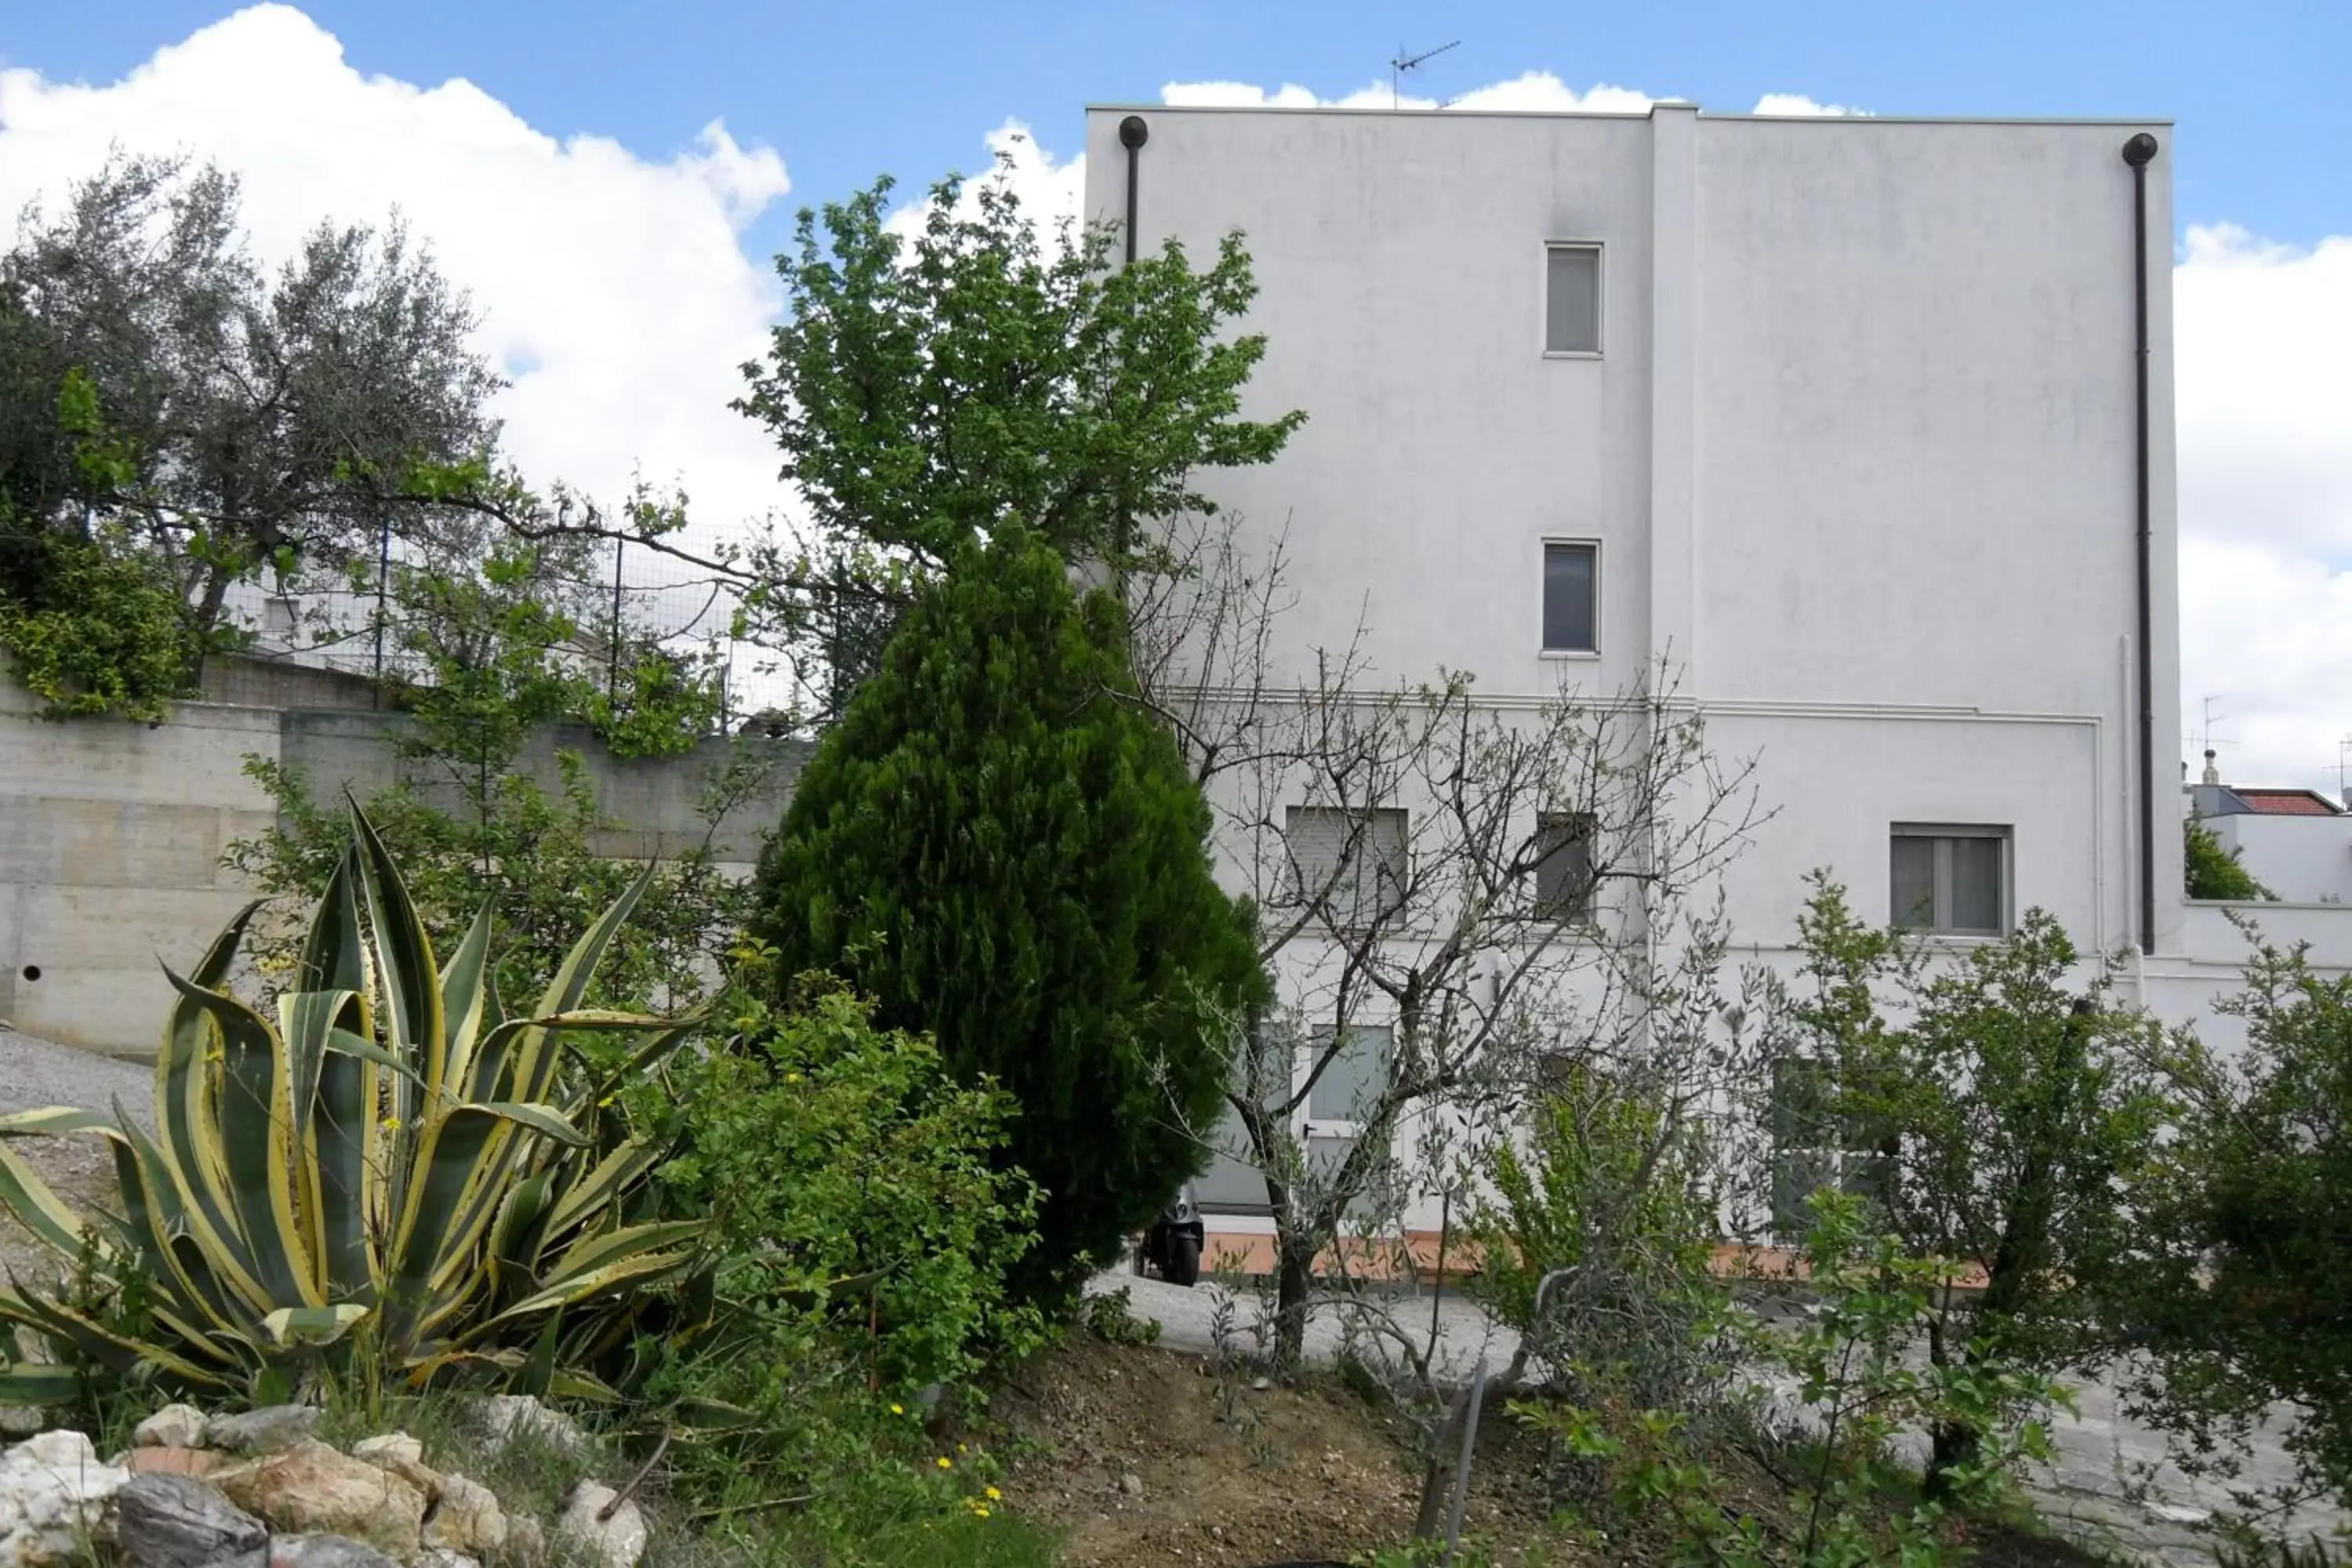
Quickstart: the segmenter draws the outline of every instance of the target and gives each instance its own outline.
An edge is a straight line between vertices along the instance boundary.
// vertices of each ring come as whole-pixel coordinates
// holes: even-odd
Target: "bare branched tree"
[[[1426,684],[1380,684],[1360,627],[1344,648],[1307,654],[1297,675],[1284,671],[1280,619],[1295,604],[1283,535],[1254,552],[1228,516],[1170,531],[1165,556],[1129,580],[1141,695],[1176,731],[1217,816],[1219,847],[1260,914],[1261,949],[1277,999],[1266,1016],[1235,1021],[1235,1066],[1225,1124],[1199,1131],[1215,1152],[1261,1172],[1276,1228],[1276,1354],[1299,1355],[1317,1269],[1337,1280],[1407,1267],[1391,1249],[1339,1246],[1351,1217],[1391,1212],[1451,1179],[1429,1168],[1507,1130],[1547,1077],[1582,1058],[1633,1065],[1669,1084],[1677,1120],[1719,1103],[1740,1038],[1739,1008],[1720,982],[1728,937],[1711,885],[1763,820],[1751,761],[1721,760],[1666,658],[1622,689],[1594,695],[1567,687],[1538,702],[1482,700],[1469,675],[1445,671]],[[1417,1190],[1400,1148],[1426,1151]]]

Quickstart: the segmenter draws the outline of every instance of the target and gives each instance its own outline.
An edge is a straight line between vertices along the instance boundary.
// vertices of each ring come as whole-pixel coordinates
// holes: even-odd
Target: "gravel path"
[[[152,1130],[153,1073],[148,1067],[47,1041],[10,1029],[0,1029],[0,1114],[56,1105],[106,1111],[118,1100],[140,1124]],[[79,1209],[115,1201],[112,1157],[100,1139],[86,1134],[65,1138],[29,1138],[11,1141],[11,1151],[24,1158],[62,1199]],[[11,1279],[47,1283],[61,1271],[57,1257],[4,1212],[0,1212],[0,1282]]]

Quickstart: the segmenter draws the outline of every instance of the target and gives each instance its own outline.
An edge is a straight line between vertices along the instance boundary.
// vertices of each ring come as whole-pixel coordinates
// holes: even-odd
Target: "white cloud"
[[[2352,403],[2342,395],[2340,366],[2352,360],[2352,237],[2334,237],[2307,250],[2267,244],[2231,226],[2190,229],[2175,278],[2177,420],[2181,537],[2182,687],[2186,732],[2198,727],[2204,696],[2215,696],[2224,775],[2245,781],[2335,785],[2336,742],[2352,729]]]
[[[1841,104],[1822,104],[1803,94],[1768,92],[1761,96],[1751,112],[1759,116],[1795,117],[1868,117],[1870,110]]]
[[[1439,108],[1540,112],[1642,112],[1654,100],[1641,91],[1600,83],[1581,94],[1550,72],[1530,71],[1512,79],[1481,87],[1444,100],[1407,92],[1393,95],[1390,83],[1375,82],[1334,98],[1324,98],[1295,83],[1271,89],[1235,81],[1169,82],[1161,89],[1162,102],[1178,107],[1318,108],[1435,110]]]
[[[725,407],[740,385],[736,366],[760,353],[781,297],[772,272],[742,247],[743,229],[790,186],[775,152],[740,146],[714,121],[691,147],[656,162],[596,135],[555,140],[462,79],[426,88],[355,71],[333,37],[292,7],[268,4],[239,12],[158,53],[119,82],[92,86],[51,81],[28,69],[0,70],[0,242],[13,235],[19,207],[37,195],[55,207],[69,182],[95,172],[114,144],[132,153],[188,153],[237,174],[256,256],[274,265],[320,220],[380,223],[396,207],[484,315],[480,346],[516,383],[498,402],[510,451],[536,482],[562,479],[609,500],[624,493],[635,467],[655,482],[687,481],[698,516],[732,521],[779,503],[775,456],[760,430]]]

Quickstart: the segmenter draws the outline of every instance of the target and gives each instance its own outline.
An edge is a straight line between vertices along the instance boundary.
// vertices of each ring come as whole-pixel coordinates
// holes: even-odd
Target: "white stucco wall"
[[[1363,626],[1385,679],[1469,668],[1485,701],[1529,704],[1564,680],[1612,688],[1672,657],[1727,751],[1754,754],[1776,818],[1731,880],[1742,931],[1769,943],[1790,931],[1802,873],[1824,865],[1851,885],[1865,915],[1887,915],[1887,829],[1894,821],[2009,824],[2014,829],[2012,907],[2048,906],[2088,945],[2111,948],[2137,935],[2132,178],[2120,147],[2145,128],[2163,144],[2149,176],[2155,711],[2176,710],[2168,125],[1754,120],[1662,106],[1644,117],[1150,109],[1089,113],[1087,211],[1117,220],[1129,194],[1118,121],[1139,112],[1150,129],[1136,165],[1140,246],[1177,237],[1198,257],[1234,227],[1247,239],[1262,292],[1247,324],[1270,344],[1248,398],[1253,413],[1305,408],[1309,422],[1276,464],[1213,477],[1212,490],[1265,534],[1285,529],[1301,598],[1282,633],[1289,669]],[[1566,660],[1539,653],[1541,541],[1550,536],[1601,542],[1601,654]],[[1603,243],[1603,353],[1553,359],[1541,353],[1544,241]],[[2181,943],[2170,750],[2161,746],[2158,951]]]
[[[2237,851],[2242,865],[2283,901],[2305,903],[2352,902],[2352,815],[2334,816],[2277,816],[2242,813],[2214,816],[2206,823],[2225,848]]]

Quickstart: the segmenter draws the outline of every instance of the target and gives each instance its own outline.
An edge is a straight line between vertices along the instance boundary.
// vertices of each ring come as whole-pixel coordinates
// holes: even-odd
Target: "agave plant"
[[[165,971],[178,994],[156,1058],[154,1136],[127,1116],[51,1107],[0,1119],[0,1203],[98,1287],[92,1291],[0,1290],[0,1320],[28,1331],[56,1359],[0,1369],[0,1402],[52,1405],[74,1398],[76,1355],[118,1373],[193,1391],[248,1389],[262,1374],[339,1359],[420,1385],[439,1372],[523,1374],[578,1394],[601,1392],[583,1368],[625,1337],[644,1288],[693,1262],[702,1226],[643,1218],[646,1182],[666,1151],[631,1134],[613,1105],[614,1089],[672,1050],[699,1020],[582,1008],[593,970],[647,885],[642,878],[576,943],[530,1016],[507,1017],[492,980],[487,907],[443,966],[375,828],[354,806],[352,838],[318,909],[274,1023],[222,990],[257,903],[238,914],[188,976]],[[120,1212],[77,1214],[6,1143],[9,1137],[80,1132],[110,1142]],[[620,1065],[596,1076],[570,1049],[588,1031],[625,1036]],[[89,1297],[145,1302],[136,1314],[92,1310]]]

